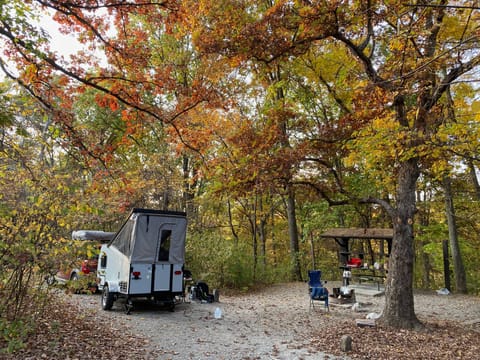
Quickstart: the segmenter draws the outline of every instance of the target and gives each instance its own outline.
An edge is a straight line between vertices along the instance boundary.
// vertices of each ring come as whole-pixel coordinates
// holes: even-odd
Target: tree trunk
[[[457,228],[451,186],[451,182],[450,178],[446,177],[443,180],[443,184],[445,196],[446,213],[449,233],[449,239],[453,262],[455,277],[455,290],[460,293],[466,293],[467,291],[465,270],[460,250],[458,239]]]
[[[450,272],[449,254],[448,247],[448,240],[444,240],[442,241],[443,255],[444,279],[445,287],[445,288],[451,291]]]
[[[316,260],[315,249],[314,240],[313,231],[310,231],[310,247],[312,262],[312,269],[316,269]]]
[[[258,254],[257,228],[257,205],[258,197],[256,194],[255,197],[253,208],[253,214],[251,219],[252,235],[253,258],[253,279],[256,280],[257,276]]]
[[[187,213],[189,217],[194,217],[195,215],[193,199],[194,199],[194,188],[196,182],[192,184],[191,181],[192,171],[192,167],[190,159],[187,155],[183,155],[182,169],[183,171],[183,207]]]
[[[271,244],[272,242],[271,248],[273,261],[273,266],[276,267],[277,263],[277,246],[276,242],[275,225],[275,210],[274,206],[271,206],[270,214],[271,228],[272,229],[271,236]]]
[[[476,174],[476,170],[474,164],[472,160],[469,160],[468,162],[468,166],[470,171],[470,175],[474,186],[476,197],[477,200],[480,200],[480,185]]]
[[[288,225],[290,244],[290,250],[292,265],[292,280],[297,281],[301,281],[302,279],[300,263],[299,254],[299,243],[298,228],[296,218],[295,200],[294,191],[291,185],[287,185],[287,213]]]
[[[413,219],[415,211],[415,192],[416,184],[419,174],[418,160],[415,157],[400,164],[398,179],[397,196],[397,210],[392,213],[394,218],[392,219],[394,232],[391,256],[389,260],[385,298],[386,302],[380,322],[388,326],[399,328],[415,328],[421,325],[414,312],[413,281],[414,250],[413,241]]]
[[[267,220],[264,214],[263,203],[263,199],[261,196],[259,201],[260,215],[261,213],[258,229],[259,236],[260,242],[260,256],[262,268],[262,273],[264,273],[265,272],[267,263],[266,258],[266,232]]]
[[[233,218],[231,208],[231,203],[229,198],[227,201],[228,216],[229,224],[229,225],[232,235],[234,239],[234,243],[235,247],[237,247],[239,242],[238,234],[237,233],[234,226],[233,222]]]

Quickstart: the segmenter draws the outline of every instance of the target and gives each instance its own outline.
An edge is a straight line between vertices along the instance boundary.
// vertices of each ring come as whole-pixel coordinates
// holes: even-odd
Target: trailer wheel
[[[50,275],[46,275],[44,279],[45,279],[46,284],[49,286],[53,286],[56,282],[56,281],[55,277],[56,276],[48,274]]]
[[[107,284],[106,283],[103,287],[102,296],[102,309],[105,310],[109,310],[112,308],[114,301],[114,294],[111,293]]]

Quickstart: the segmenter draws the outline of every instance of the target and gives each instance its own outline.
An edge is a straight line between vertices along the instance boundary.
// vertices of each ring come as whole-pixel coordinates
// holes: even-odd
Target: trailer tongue
[[[102,292],[102,309],[107,310],[111,309],[115,301],[121,298],[125,298],[127,314],[131,310],[134,298],[145,298],[154,302],[165,304],[173,311],[174,309],[176,296],[183,296],[184,292],[183,271],[185,252],[185,242],[187,225],[186,214],[182,212],[165,211],[136,208],[132,210],[127,220],[112,240],[101,247],[97,273],[99,288]]]

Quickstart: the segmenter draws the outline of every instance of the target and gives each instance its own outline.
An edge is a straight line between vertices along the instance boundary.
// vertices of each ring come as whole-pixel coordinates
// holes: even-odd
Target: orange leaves
[[[103,107],[108,107],[113,112],[114,112],[120,109],[119,108],[118,99],[117,99],[111,95],[102,93],[97,93],[95,96],[95,100],[98,106]]]
[[[118,101],[115,99],[109,99],[108,104],[111,110],[114,112],[119,109]]]

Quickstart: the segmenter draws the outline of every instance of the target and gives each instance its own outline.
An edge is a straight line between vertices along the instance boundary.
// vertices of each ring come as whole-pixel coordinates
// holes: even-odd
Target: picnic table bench
[[[380,286],[384,284],[386,277],[385,271],[367,268],[351,268],[352,275],[352,279],[357,280],[360,285],[363,282],[368,282],[377,284],[377,289],[380,290]]]

